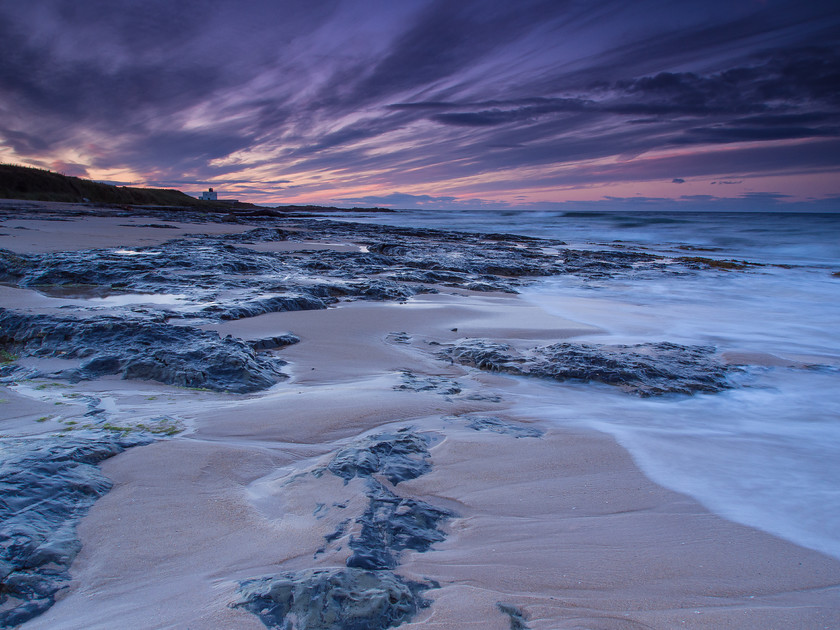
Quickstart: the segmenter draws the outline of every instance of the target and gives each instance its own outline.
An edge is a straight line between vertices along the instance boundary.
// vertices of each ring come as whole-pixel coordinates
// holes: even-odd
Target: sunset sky
[[[193,194],[212,185],[224,196],[253,202],[443,208],[585,208],[636,207],[718,209],[840,209],[840,1],[710,0],[699,1],[511,0],[0,0],[0,161],[20,163],[119,184],[177,188]]]

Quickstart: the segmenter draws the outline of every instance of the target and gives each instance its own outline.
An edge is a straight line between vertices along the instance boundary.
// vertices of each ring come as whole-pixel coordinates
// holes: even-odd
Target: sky
[[[0,0],[0,161],[23,164],[121,185],[172,187],[193,194],[212,186],[224,197],[265,204],[314,204],[408,208],[467,208],[580,209],[639,208],[840,210],[840,3],[836,0],[516,0]]]

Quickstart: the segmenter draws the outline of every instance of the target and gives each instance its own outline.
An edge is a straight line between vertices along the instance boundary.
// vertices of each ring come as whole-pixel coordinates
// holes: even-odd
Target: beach
[[[348,619],[369,628],[600,628],[832,628],[840,626],[840,559],[714,513],[696,499],[653,482],[614,434],[571,422],[562,424],[544,410],[587,399],[711,400],[741,386],[739,373],[781,365],[796,372],[816,363],[806,351],[781,356],[748,348],[736,356],[673,338],[666,347],[627,337],[604,345],[609,323],[561,316],[522,296],[534,280],[570,274],[604,283],[634,274],[721,274],[710,265],[630,248],[570,251],[557,241],[494,233],[469,234],[288,216],[222,217],[189,212],[4,202],[0,209],[3,333],[11,360],[3,364],[0,415],[3,440],[27,449],[33,442],[131,440],[97,464],[112,486],[65,528],[74,527],[80,546],[49,540],[68,570],[46,563],[32,599],[42,603],[38,614],[23,620],[23,628],[260,628],[264,627],[335,628]],[[602,376],[604,361],[624,362],[636,369]],[[646,362],[676,366],[666,377],[652,373]],[[577,364],[557,366],[560,351],[577,353]],[[566,398],[544,391],[572,379]],[[13,597],[2,603],[4,612],[19,604]],[[348,604],[346,592],[364,594]]]

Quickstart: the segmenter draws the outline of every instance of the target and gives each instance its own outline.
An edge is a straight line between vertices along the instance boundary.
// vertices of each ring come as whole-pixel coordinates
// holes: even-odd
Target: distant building
[[[207,190],[202,192],[199,198],[200,200],[213,201],[217,201],[221,203],[232,204],[238,203],[238,200],[234,199],[219,199],[216,192],[212,187]]]

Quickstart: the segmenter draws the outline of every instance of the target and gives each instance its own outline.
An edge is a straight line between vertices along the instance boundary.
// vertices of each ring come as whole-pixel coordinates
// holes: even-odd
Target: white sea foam
[[[725,253],[772,264],[797,259],[800,268],[759,267],[747,272],[706,271],[695,275],[606,279],[595,282],[569,276],[550,279],[528,289],[523,296],[552,314],[598,326],[607,333],[579,340],[600,343],[633,343],[664,340],[688,344],[712,344],[722,351],[731,350],[761,352],[824,366],[813,368],[753,367],[736,377],[738,388],[720,394],[656,399],[634,399],[605,386],[544,384],[531,386],[520,402],[532,413],[536,410],[560,423],[578,423],[612,434],[632,455],[646,473],[662,485],[693,496],[717,514],[840,558],[840,335],[840,281],[831,275],[837,235],[799,226],[794,232],[807,242],[798,242],[774,219],[760,230],[761,240],[752,244],[742,235]],[[711,218],[723,232],[714,238],[718,244],[729,240],[717,216]],[[762,217],[749,217],[758,224]]]
[[[719,394],[642,399],[632,397],[604,385],[561,384],[528,382],[515,390],[519,406],[526,414],[542,416],[563,426],[587,426],[613,435],[631,454],[647,475],[665,487],[693,496],[711,510],[734,521],[753,526],[800,544],[840,558],[840,425],[838,418],[837,373],[782,369],[762,369],[752,374],[743,387]]]
[[[840,337],[836,334],[840,320],[840,281],[821,269],[805,268],[789,269],[763,268],[759,271],[741,272],[710,271],[690,276],[655,276],[647,278],[617,278],[600,281],[587,281],[571,276],[552,278],[526,289],[522,296],[554,315],[601,327],[612,335],[611,342],[621,343],[665,340],[682,343],[717,345],[722,350],[747,350],[770,353],[794,359],[804,355],[819,357],[830,364],[840,361]]]

